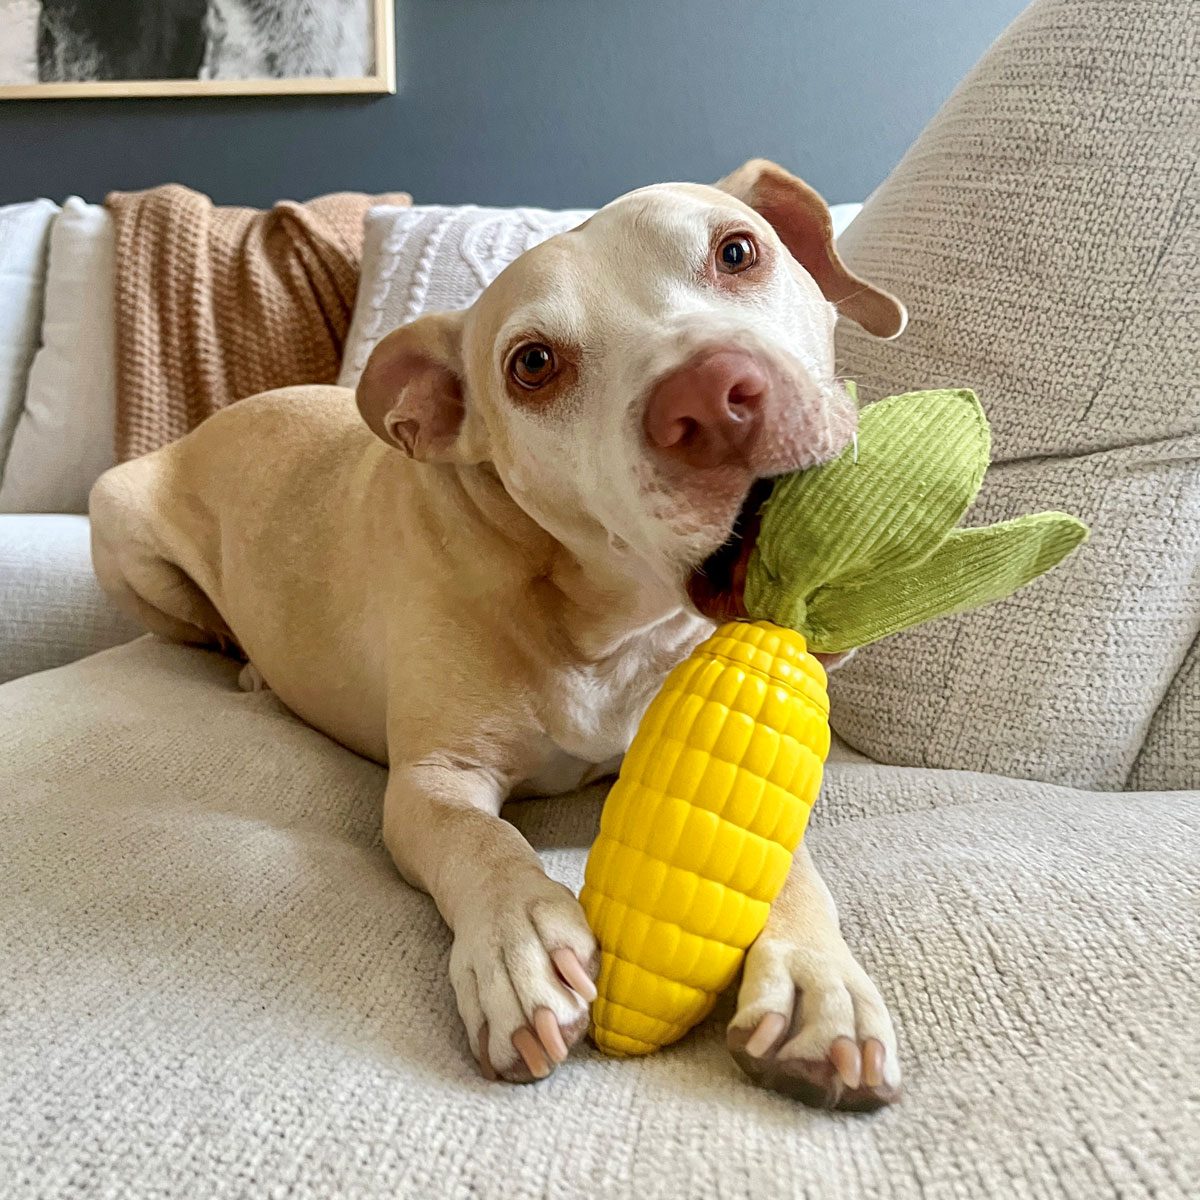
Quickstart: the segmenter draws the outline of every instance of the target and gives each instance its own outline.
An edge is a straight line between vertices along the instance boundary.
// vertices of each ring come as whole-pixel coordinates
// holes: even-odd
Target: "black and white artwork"
[[[0,96],[235,94],[281,92],[393,91],[392,0],[0,0]]]

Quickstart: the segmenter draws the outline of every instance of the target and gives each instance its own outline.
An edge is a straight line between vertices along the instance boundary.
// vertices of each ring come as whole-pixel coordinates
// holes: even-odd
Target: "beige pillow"
[[[48,199],[0,207],[0,480],[14,430],[24,406],[29,370],[39,342],[50,230],[59,207]]]
[[[114,248],[112,220],[104,207],[70,197],[52,224],[40,344],[30,368],[24,406],[16,425],[0,490],[0,512],[86,512],[88,492],[99,475],[114,463],[115,375],[114,311]]]
[[[1004,604],[922,628],[869,649],[833,678],[834,727],[848,743],[882,761],[996,772],[1091,787],[1160,786],[1168,776],[1148,762],[1135,781],[1131,774],[1146,735],[1200,628],[1200,253],[1195,166],[1200,125],[1195,64],[1181,35],[1194,15],[1193,0],[1128,0],[1123,4],[1038,0],[1006,32],[942,110],[848,231],[840,248],[855,270],[901,296],[909,305],[912,323],[897,343],[877,343],[848,326],[838,333],[839,368],[858,381],[863,398],[950,383],[977,389],[994,426],[994,462],[972,520],[981,523],[1048,506],[1076,513],[1092,526],[1092,539],[1066,565]],[[1185,737],[1194,745],[1200,716],[1173,697],[1157,719],[1155,762],[1180,761]],[[1200,786],[1200,756],[1169,776],[1176,786]]]

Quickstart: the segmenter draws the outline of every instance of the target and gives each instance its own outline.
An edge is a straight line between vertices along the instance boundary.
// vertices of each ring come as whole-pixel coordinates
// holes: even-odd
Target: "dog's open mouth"
[[[693,604],[702,615],[718,622],[747,617],[743,596],[748,565],[761,523],[761,511],[772,490],[774,480],[762,478],[752,486],[740,510],[729,539],[688,576],[686,589]]]

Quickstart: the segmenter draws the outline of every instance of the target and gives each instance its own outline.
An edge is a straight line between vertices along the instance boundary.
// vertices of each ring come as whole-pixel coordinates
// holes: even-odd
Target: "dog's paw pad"
[[[727,1037],[728,1048],[740,1068],[757,1084],[795,1099],[813,1107],[851,1111],[872,1111],[895,1102],[900,1098],[901,1088],[884,1083],[881,1071],[872,1083],[863,1075],[851,1075],[851,1083],[833,1057],[820,1060],[781,1057],[772,1050],[757,1054],[747,1051],[747,1044],[755,1031],[751,1029],[730,1028]],[[880,1043],[871,1040],[855,1050],[865,1060],[868,1044],[882,1048]]]
[[[727,1046],[738,1065],[754,1082],[817,1107],[866,1112],[893,1103],[900,1098],[900,1069],[894,1030],[884,1002],[868,976],[849,955],[822,956],[800,946],[776,942],[755,944],[749,954],[735,1014],[728,1031]]]

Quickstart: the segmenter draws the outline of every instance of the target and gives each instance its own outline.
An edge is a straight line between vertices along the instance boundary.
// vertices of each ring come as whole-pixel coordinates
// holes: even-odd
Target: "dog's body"
[[[487,764],[516,789],[532,792],[566,791],[621,755],[660,678],[706,630],[705,622],[680,610],[656,621],[611,609],[592,613],[548,580],[557,547],[493,479],[418,467],[371,435],[347,389],[307,386],[255,397],[215,414],[197,434],[110,473],[93,502],[102,569],[119,561],[120,578],[103,577],[110,590],[133,589],[127,603],[168,585],[166,562],[182,572],[169,615],[191,627],[166,625],[159,631],[178,640],[209,642],[215,632],[238,646],[266,682],[302,718],[362,755],[387,763],[402,744],[404,760],[446,755],[474,760],[489,741],[504,745],[507,761]],[[625,638],[608,633],[630,617],[648,622],[643,636]],[[429,703],[439,695],[454,695],[461,706],[451,713]],[[138,608],[144,622],[163,626],[165,613]],[[139,519],[149,506],[166,519],[145,524]],[[457,688],[446,673],[462,674]]]
[[[468,312],[423,318],[380,342],[354,397],[339,388],[301,388],[250,399],[218,414],[180,442],[109,472],[92,493],[94,556],[103,586],[153,631],[184,642],[238,646],[261,678],[300,716],[356,751],[389,764],[383,838],[404,877],[431,893],[455,935],[450,971],[472,1049],[486,1074],[517,1080],[546,1075],[585,1030],[596,946],[574,896],[545,877],[535,853],[497,813],[509,794],[557,794],[614,769],[660,680],[734,600],[695,573],[728,540],[755,480],[832,457],[854,431],[854,408],[832,374],[833,301],[876,333],[897,333],[903,309],[840,266],[820,199],[777,167],[755,162],[715,189],[670,185],[631,194],[511,265]],[[751,1076],[815,1102],[870,1107],[895,1097],[900,1077],[893,1030],[881,998],[842,940],[832,902],[803,848],[764,933],[750,952],[729,1041]]]

